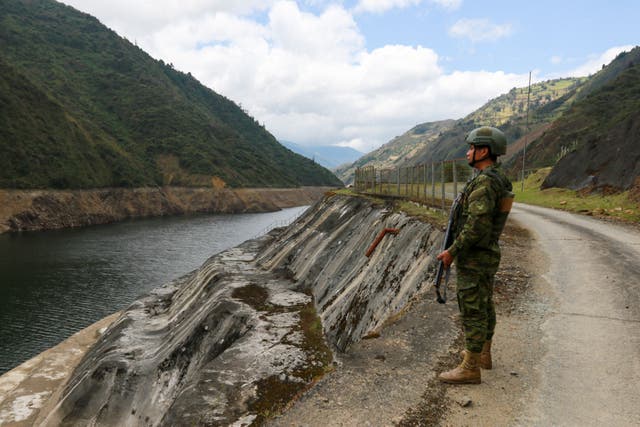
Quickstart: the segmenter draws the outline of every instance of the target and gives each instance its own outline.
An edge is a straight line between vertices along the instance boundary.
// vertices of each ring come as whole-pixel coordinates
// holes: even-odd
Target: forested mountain
[[[175,70],[172,65],[155,60],[136,46],[107,28],[95,18],[52,0],[3,0],[0,4],[0,151],[0,187],[19,188],[78,188],[116,186],[128,187],[166,184],[195,186],[212,184],[239,187],[319,185],[340,185],[339,181],[330,171],[280,145],[271,134],[233,102],[200,84],[193,76]]]

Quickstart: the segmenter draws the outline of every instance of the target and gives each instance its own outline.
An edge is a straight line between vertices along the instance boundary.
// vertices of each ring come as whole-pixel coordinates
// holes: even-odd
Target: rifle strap
[[[437,300],[438,303],[442,304],[446,303],[447,299],[447,290],[450,272],[450,268],[446,270],[445,274],[444,287],[441,294],[440,290],[440,286],[436,286],[436,290]]]

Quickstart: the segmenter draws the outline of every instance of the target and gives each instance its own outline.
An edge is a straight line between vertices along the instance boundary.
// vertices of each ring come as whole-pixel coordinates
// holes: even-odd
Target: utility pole
[[[523,153],[522,168],[522,176],[521,191],[524,192],[525,168],[525,164],[526,152],[529,129],[529,106],[531,87],[531,70],[529,73],[529,81],[528,88],[527,103],[526,120],[525,137]]]

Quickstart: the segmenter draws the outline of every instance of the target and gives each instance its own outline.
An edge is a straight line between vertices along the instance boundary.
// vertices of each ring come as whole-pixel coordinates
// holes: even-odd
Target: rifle
[[[461,203],[462,192],[458,194],[458,195],[451,205],[449,217],[441,252],[450,247],[454,240],[454,226],[458,216]],[[445,272],[444,262],[440,259],[438,266],[435,282],[436,295],[438,303],[442,304],[446,303],[447,296],[446,291],[450,273],[450,269],[448,267]],[[445,282],[442,294],[441,294],[440,290],[443,273],[445,273]]]

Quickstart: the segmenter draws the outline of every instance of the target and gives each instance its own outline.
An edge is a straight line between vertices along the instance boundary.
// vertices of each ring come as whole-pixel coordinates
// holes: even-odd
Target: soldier
[[[462,353],[464,359],[457,368],[440,374],[438,378],[442,382],[458,384],[470,383],[477,384],[481,382],[480,368],[492,369],[490,348],[496,322],[495,310],[492,297],[494,276],[498,268],[500,258],[499,237],[503,229],[513,201],[512,185],[497,163],[497,157],[506,153],[506,138],[500,130],[492,127],[480,127],[467,134],[466,143],[470,145],[466,155],[469,165],[478,170],[479,174],[466,185],[462,193],[460,215],[455,221],[456,237],[451,246],[437,256],[437,260],[442,260],[447,269],[455,259],[457,276],[457,296],[465,337],[465,349]]]

